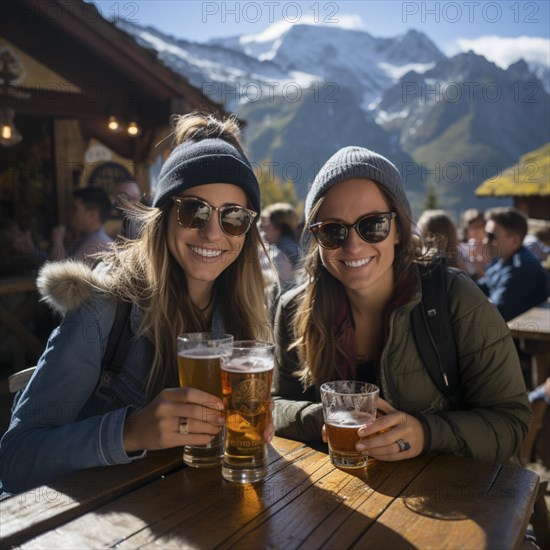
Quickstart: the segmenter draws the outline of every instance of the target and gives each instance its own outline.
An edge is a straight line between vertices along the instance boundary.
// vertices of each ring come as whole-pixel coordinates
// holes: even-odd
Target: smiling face
[[[204,227],[196,229],[183,228],[177,221],[177,207],[175,202],[169,213],[167,242],[170,252],[185,273],[190,291],[195,286],[211,286],[218,276],[237,259],[242,249],[246,235],[235,237],[226,235],[222,230],[219,223],[218,211],[213,210],[209,219]],[[214,207],[232,204],[247,207],[247,198],[243,190],[235,185],[229,184],[217,183],[198,186],[187,189],[181,195],[182,197],[191,196],[202,199]]]
[[[398,242],[398,235],[394,219],[388,237],[380,243],[368,243],[361,239],[355,229],[351,229],[343,246],[337,249],[331,250],[319,247],[322,262],[327,271],[343,284],[347,291],[356,291],[366,295],[391,295],[394,281],[393,272],[393,263],[395,255],[395,246]],[[316,218],[317,222],[328,220],[338,220],[348,224],[353,224],[362,216],[373,213],[389,212],[391,209],[389,204],[374,182],[366,179],[348,179],[332,186],[326,194]]]

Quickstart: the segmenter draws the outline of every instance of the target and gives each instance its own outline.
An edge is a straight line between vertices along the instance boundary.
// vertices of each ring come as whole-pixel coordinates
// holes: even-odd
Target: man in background
[[[64,225],[55,227],[52,232],[52,246],[50,259],[58,260],[70,257],[93,264],[95,260],[93,254],[109,249],[113,239],[105,232],[104,225],[111,211],[111,203],[105,191],[100,188],[88,187],[73,191],[73,208],[71,222],[72,228],[80,235],[79,239],[65,246],[65,239],[66,229]]]
[[[499,208],[491,210],[488,214],[485,227],[486,235],[486,244],[491,247],[493,257],[497,258],[486,270],[484,277],[476,282],[499,310],[506,321],[510,320],[533,307],[545,301],[548,295],[548,284],[546,274],[539,260],[522,244],[527,232],[527,218],[524,213],[514,208]]]

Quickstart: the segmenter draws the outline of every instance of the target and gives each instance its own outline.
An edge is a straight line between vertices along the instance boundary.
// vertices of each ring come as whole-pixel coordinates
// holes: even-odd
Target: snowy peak
[[[331,25],[298,24],[290,25],[282,20],[273,24],[259,34],[211,40],[209,44],[215,44],[244,53],[259,60],[275,60],[282,68],[306,63],[314,57],[316,63],[330,61],[344,60],[349,64],[349,58],[358,55],[362,58],[368,55],[372,59],[399,65],[405,65],[411,63],[432,63],[446,57],[424,33],[413,30],[395,38],[377,38],[365,31],[353,30]],[[321,55],[325,51],[335,55],[337,59],[331,57],[328,60]]]
[[[297,71],[302,74],[316,73],[318,80],[353,89],[358,101],[366,111],[376,104],[385,89],[391,86],[404,74],[412,70],[423,73],[445,57],[428,37],[417,31],[410,31],[396,38],[376,38],[367,32],[327,25],[299,24],[291,25],[278,21],[259,34],[213,40],[208,43],[245,54],[259,61],[270,61],[286,72]]]

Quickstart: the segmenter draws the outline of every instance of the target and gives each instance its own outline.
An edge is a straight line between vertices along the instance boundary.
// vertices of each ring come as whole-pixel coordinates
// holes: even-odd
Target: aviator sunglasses
[[[194,197],[172,197],[177,206],[177,220],[180,226],[191,229],[199,229],[205,226],[211,217],[213,209],[218,212],[218,219],[220,227],[224,234],[235,237],[244,235],[250,228],[257,215],[255,211],[236,205],[225,205],[218,207],[214,207],[204,200]]]
[[[341,221],[327,220],[309,225],[309,228],[320,246],[327,249],[336,249],[344,245],[351,229],[354,228],[361,239],[368,243],[380,243],[388,237],[391,227],[391,220],[397,217],[397,212],[385,212],[383,213],[373,213],[360,217],[354,224],[347,224]]]

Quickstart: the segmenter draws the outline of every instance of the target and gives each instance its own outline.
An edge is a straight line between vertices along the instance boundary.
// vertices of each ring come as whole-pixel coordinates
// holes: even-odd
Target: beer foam
[[[201,348],[186,350],[181,351],[178,356],[191,358],[196,359],[214,359],[223,357],[227,357],[231,352],[231,348],[207,348]]]
[[[374,420],[374,416],[367,412],[351,410],[352,411],[337,411],[330,414],[327,423],[335,426],[359,428],[360,427],[370,423]]]
[[[237,373],[257,373],[266,372],[272,370],[274,365],[272,359],[264,358],[258,358],[244,357],[246,358],[233,359],[222,365],[222,370]]]

